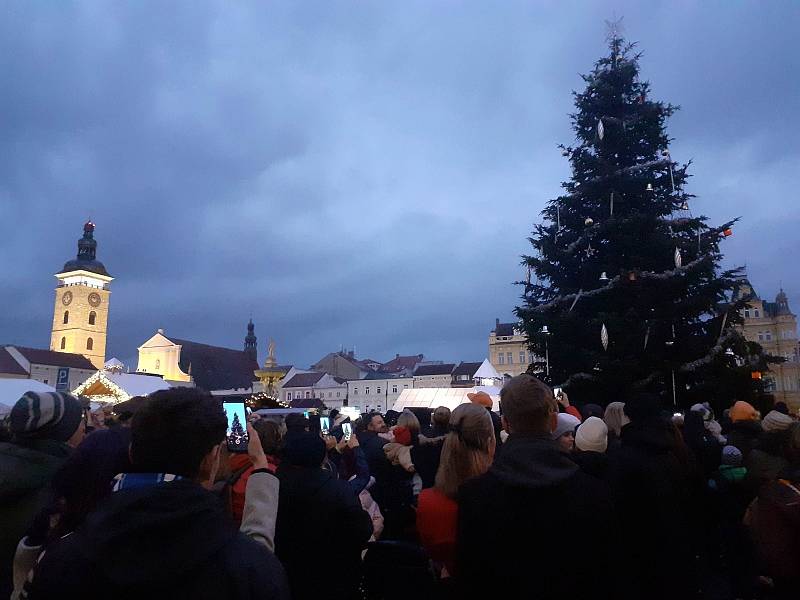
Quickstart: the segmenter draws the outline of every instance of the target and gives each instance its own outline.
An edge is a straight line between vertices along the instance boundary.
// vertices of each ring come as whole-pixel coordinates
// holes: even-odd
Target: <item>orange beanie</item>
[[[732,422],[752,420],[757,420],[757,413],[754,407],[746,401],[737,401],[730,410],[729,416]]]

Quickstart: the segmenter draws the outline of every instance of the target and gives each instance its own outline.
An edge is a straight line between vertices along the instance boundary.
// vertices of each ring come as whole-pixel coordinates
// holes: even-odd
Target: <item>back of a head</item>
[[[299,432],[287,438],[283,451],[283,459],[282,464],[306,468],[319,468],[325,457],[325,443],[318,434],[310,432]]]
[[[27,391],[13,406],[9,417],[11,433],[18,442],[36,439],[49,439],[67,443],[79,427],[83,418],[83,410],[80,400],[71,394],[62,392],[40,392]]]
[[[434,428],[442,431],[447,429],[451,416],[451,411],[448,407],[440,406],[433,411],[431,421]]]
[[[629,422],[629,419],[624,411],[625,403],[616,401],[608,404],[602,418],[608,427],[609,431],[613,431],[618,437],[623,426]]]
[[[481,474],[487,471],[491,464],[490,449],[495,442],[494,429],[489,412],[482,406],[472,403],[464,403],[455,408],[452,412],[449,424],[449,431],[443,444],[440,462],[435,481],[435,488],[450,498],[455,498],[459,486],[467,479]]]
[[[310,421],[302,413],[290,413],[285,418],[284,422],[288,433],[293,434],[297,432],[309,431]]]
[[[150,400],[134,415],[131,430],[131,456],[134,468],[138,471],[168,473],[193,478],[197,476],[203,459],[213,448],[224,440],[227,427],[227,419],[221,402],[207,392],[194,388],[179,387],[156,392],[150,396]]]
[[[416,415],[408,409],[404,409],[397,419],[397,426],[406,428],[413,434],[420,434],[420,423]]]
[[[281,449],[283,436],[280,425],[273,421],[266,419],[260,419],[253,424],[253,427],[257,433],[265,454],[274,456],[279,454]]]
[[[624,412],[632,422],[639,422],[657,420],[661,417],[661,402],[658,396],[647,392],[642,392],[630,399],[624,406]]]
[[[551,415],[557,412],[556,402],[550,388],[534,376],[527,374],[521,374],[510,379],[500,392],[502,411],[503,415],[514,433],[524,433],[547,434],[551,433]]]

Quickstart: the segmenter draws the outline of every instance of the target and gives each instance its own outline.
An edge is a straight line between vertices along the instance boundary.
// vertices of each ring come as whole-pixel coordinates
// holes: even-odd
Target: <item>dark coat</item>
[[[115,492],[92,513],[82,527],[49,547],[35,571],[28,597],[33,600],[49,598],[114,599],[167,598],[275,599],[288,600],[288,590],[283,569],[273,554],[235,529],[217,496],[191,481],[180,481]]]
[[[431,438],[420,435],[411,450],[411,459],[415,469],[421,480],[423,489],[433,487],[440,460],[444,439],[444,437],[439,437]]]
[[[461,598],[535,598],[539,600],[573,598],[612,598],[614,591],[610,576],[619,570],[609,565],[614,553],[611,547],[613,513],[609,488],[602,482],[580,471],[576,464],[560,452],[549,436],[527,436],[512,434],[504,445],[503,451],[486,474],[464,482],[459,491],[458,500],[459,510],[456,549],[456,576]],[[571,568],[577,544],[591,550],[591,557],[580,570]]]
[[[688,515],[692,507],[692,480],[685,464],[678,455],[675,438],[670,424],[659,419],[642,422],[631,422],[621,430],[621,448],[610,457],[609,478],[612,487],[620,530],[619,534],[621,555],[618,564],[625,565],[623,598],[655,598],[662,599],[689,598],[693,590],[693,533]]]
[[[293,600],[318,599],[320,595],[345,600],[358,597],[361,552],[372,534],[373,528],[370,516],[364,511],[356,494],[348,483],[334,478],[331,473],[318,468],[306,468],[283,465],[279,469],[280,491],[275,540],[276,553],[285,566]],[[338,575],[332,578],[330,570],[322,567],[330,560],[335,565]]]
[[[50,501],[49,485],[58,468],[65,462],[71,450],[66,444],[52,440],[30,440],[23,445],[14,443],[0,443],[0,597],[5,598],[10,596],[12,588],[12,568],[14,553],[19,542],[32,524],[34,518]]]
[[[605,481],[608,476],[608,454],[590,451],[576,450],[568,456],[579,466],[584,473]]]
[[[413,504],[413,489],[412,480],[413,474],[409,473],[399,465],[393,465],[387,458],[383,448],[388,442],[374,432],[364,431],[359,434],[359,443],[365,454],[371,475],[375,478],[376,482],[369,490],[373,498],[378,504],[386,517],[392,519],[390,513],[403,512]]]

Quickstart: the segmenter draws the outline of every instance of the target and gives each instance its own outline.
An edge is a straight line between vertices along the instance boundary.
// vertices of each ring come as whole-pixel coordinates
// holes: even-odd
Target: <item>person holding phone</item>
[[[230,521],[216,495],[210,491],[218,469],[222,447],[226,442],[227,416],[218,399],[197,388],[176,387],[154,393],[133,418],[130,449],[133,471],[115,477],[113,492],[76,531],[51,545],[39,561],[26,588],[27,598],[34,600],[53,598],[105,599],[110,598],[211,598],[227,600],[288,599],[289,593],[283,566],[264,545],[231,528]]]

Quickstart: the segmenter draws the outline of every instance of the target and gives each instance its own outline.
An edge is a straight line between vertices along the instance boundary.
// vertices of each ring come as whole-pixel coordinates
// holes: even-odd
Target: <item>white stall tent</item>
[[[40,392],[54,392],[56,388],[32,379],[10,379],[0,378],[0,418],[10,412],[12,407],[23,394],[29,391]]]
[[[404,389],[391,409],[399,412],[406,408],[419,407],[435,409],[440,406],[444,406],[452,410],[459,405],[470,401],[468,394],[483,391],[491,396],[493,403],[492,411],[499,411],[499,396],[500,388],[495,386],[478,386],[471,388],[418,388]]]

